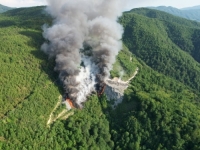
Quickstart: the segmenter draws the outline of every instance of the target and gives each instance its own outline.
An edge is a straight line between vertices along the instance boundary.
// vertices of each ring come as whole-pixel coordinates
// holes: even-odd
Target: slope
[[[15,8],[8,7],[0,4],[0,13],[2,13],[12,9],[13,9]]]
[[[22,142],[26,142],[27,145],[32,145],[28,143],[35,143],[28,138],[28,136],[33,138],[36,131],[41,134],[43,134],[43,128],[45,128],[47,119],[57,101],[60,94],[58,88],[54,82],[56,79],[55,73],[53,71],[53,65],[47,61],[48,58],[40,50],[40,45],[42,44],[43,38],[41,34],[41,27],[43,23],[47,22],[48,18],[40,13],[44,9],[40,7],[30,8],[39,13],[38,17],[32,18],[29,16],[23,15],[23,17],[17,15],[17,13],[27,9],[16,9],[0,15],[0,58],[1,68],[0,75],[1,73],[0,80],[1,85],[0,88],[0,116],[1,120],[0,125],[0,135],[5,143],[12,146],[3,148],[4,149],[16,149],[16,145],[23,146]],[[16,16],[10,15],[13,12]]]
[[[129,12],[125,13],[123,17],[121,18],[121,22],[124,26],[125,31],[124,36],[124,41],[126,46],[138,57],[143,60],[146,64],[150,66],[154,69],[168,76],[172,77],[198,91],[200,86],[200,79],[198,75],[200,72],[200,61],[199,57],[200,51],[199,46],[199,37],[200,25],[199,23],[172,16],[166,13],[154,10],[146,9],[136,9]]]
[[[199,109],[199,95],[194,94],[192,90],[187,88],[185,85],[165,76],[154,71],[145,65],[144,64],[140,67],[140,71],[136,78],[132,81],[131,85],[124,95],[126,95],[122,104],[119,105],[117,109],[110,113],[111,127],[112,127],[111,132],[112,137],[115,142],[115,149],[129,149],[134,150],[161,149],[171,150],[184,149],[197,149],[200,141],[199,126],[200,126],[199,121],[200,110]]]
[[[191,20],[200,21],[200,11],[199,7],[193,7],[193,10],[192,8],[190,9],[191,8],[186,9],[188,8],[184,9],[179,9],[172,7],[161,6],[157,7],[149,7],[152,9],[163,11],[171,14],[177,16]]]
[[[119,54],[114,69],[111,74],[114,76],[120,76],[118,68],[125,71],[125,78],[128,78],[134,71],[137,66],[139,69],[139,73],[132,81],[130,87],[126,90],[124,102],[113,111],[109,102],[104,95],[100,98],[93,94],[85,104],[83,110],[74,110],[74,115],[65,120],[59,119],[48,127],[46,124],[59,99],[58,98],[62,93],[62,89],[57,81],[58,75],[53,71],[54,59],[49,59],[40,50],[40,46],[43,42],[41,26],[45,23],[51,24],[51,18],[45,15],[42,7],[33,7],[13,10],[0,15],[0,51],[1,71],[0,81],[1,85],[0,90],[0,113],[1,117],[0,128],[0,149],[10,150],[11,149],[39,149],[43,150],[64,149],[124,149],[136,150],[159,149],[197,149],[200,141],[200,128],[199,91],[192,87],[196,86],[193,82],[186,84],[182,83],[174,77],[178,73],[172,70],[174,66],[173,64],[166,65],[166,69],[170,68],[170,73],[164,73],[157,68],[165,66],[160,64],[160,57],[154,57],[153,47],[158,45],[157,53],[159,53],[160,47],[163,43],[160,39],[164,40],[168,39],[178,52],[170,51],[174,56],[174,62],[178,61],[183,62],[176,56],[183,56],[192,61],[186,69],[193,67],[193,63],[198,64],[194,59],[190,53],[182,50],[175,45],[165,32],[166,26],[163,27],[163,22],[156,19],[149,18],[134,13],[124,14],[121,20],[125,28],[124,41],[125,45],[123,50]],[[149,58],[156,62],[155,71],[146,57],[142,57],[141,52],[151,54]],[[141,43],[135,41],[140,33],[144,51],[140,49]],[[145,42],[143,36],[152,37],[151,44]],[[168,50],[161,47],[164,58],[169,55]],[[188,23],[195,25],[191,28],[198,28],[198,24]],[[160,30],[154,27],[155,23]],[[144,28],[148,22],[148,28]],[[150,39],[146,37],[146,42]],[[55,115],[60,112],[55,111]],[[144,46],[152,46],[147,48]],[[171,71],[174,75],[170,75]],[[154,34],[157,35],[154,39]],[[132,49],[135,47],[139,49]],[[188,74],[185,75],[189,78]]]
[[[196,5],[198,6],[195,6],[183,8],[180,10],[187,10],[200,9],[200,5]]]

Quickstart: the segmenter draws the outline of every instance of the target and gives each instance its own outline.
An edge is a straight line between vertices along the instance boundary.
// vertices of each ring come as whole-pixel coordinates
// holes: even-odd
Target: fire
[[[71,108],[75,108],[71,100],[67,98],[66,101],[70,106]]]
[[[99,98],[104,92],[106,87],[106,84],[105,84],[101,87],[100,88],[99,92],[98,90],[98,94]]]
[[[52,26],[43,26],[43,36],[45,41],[41,48],[46,54],[55,59],[55,65],[54,69],[59,75],[59,79],[62,83],[64,90],[70,97],[64,97],[63,101],[70,106],[81,107],[83,103],[87,100],[87,97],[96,89],[96,84],[101,84],[97,92],[99,96],[103,94],[105,87],[102,82],[104,82],[110,75],[110,71],[115,61],[116,56],[123,47],[122,41],[123,27],[117,20],[122,14],[124,10],[124,1],[120,0],[110,0],[112,1],[102,0],[97,1],[91,0],[83,1],[60,0],[56,3],[52,0],[48,0],[47,12],[53,19]],[[65,100],[71,97],[71,100]],[[98,79],[94,76],[100,77]],[[78,3],[79,7],[76,7]],[[73,102],[74,105],[70,104]]]

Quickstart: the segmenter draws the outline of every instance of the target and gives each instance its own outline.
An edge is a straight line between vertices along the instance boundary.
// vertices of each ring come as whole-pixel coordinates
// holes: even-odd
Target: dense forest
[[[123,102],[113,109],[112,102],[108,101],[105,95],[99,97],[95,94],[91,95],[85,104],[83,109],[73,109],[67,112],[65,107],[60,102],[60,97],[63,93],[62,88],[58,80],[58,75],[54,70],[54,60],[47,57],[40,49],[41,44],[45,41],[42,36],[42,24],[51,24],[51,18],[45,14],[44,7],[28,8],[14,9],[0,15],[0,64],[1,62],[0,77],[0,149],[7,150],[21,150],[25,149],[36,150],[56,149],[83,150],[107,150],[111,149],[122,150],[199,150],[200,140],[200,94],[199,90],[200,86],[200,77],[198,76],[200,72],[200,37],[200,24],[196,22],[173,16],[163,12],[149,9],[135,9],[129,12],[124,13],[119,20],[124,27],[124,31],[123,40],[124,44],[123,49],[119,54],[111,72],[112,77],[119,76],[119,68],[125,72],[123,79],[129,78],[134,72],[136,67],[140,69],[137,75],[131,82],[129,87],[125,92],[124,98]],[[131,56],[132,61],[129,61]]]
[[[199,50],[200,42],[199,34],[200,30],[200,23],[195,22],[186,20],[178,17],[174,17],[166,13],[149,9],[136,9],[129,12],[125,13],[121,20],[121,21],[125,28],[124,37],[124,42],[127,47],[139,58],[143,60],[146,64],[155,70],[166,75],[175,79],[185,84],[198,91],[200,86],[200,78],[198,75],[200,72],[200,48]]]

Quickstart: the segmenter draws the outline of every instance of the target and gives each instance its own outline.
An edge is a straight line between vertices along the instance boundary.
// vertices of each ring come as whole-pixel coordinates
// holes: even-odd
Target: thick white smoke
[[[82,56],[82,62],[84,63],[84,67],[82,67],[80,68],[80,72],[78,76],[76,76],[76,79],[79,84],[76,88],[78,89],[77,96],[76,94],[77,98],[76,101],[79,106],[82,106],[82,104],[85,100],[86,102],[86,96],[90,94],[91,92],[95,90],[96,79],[95,75],[98,73],[98,69],[96,65],[93,62],[92,64],[91,58],[90,58],[86,56]]]
[[[112,68],[112,65],[115,61],[116,56],[122,47],[121,41],[123,30],[122,26],[116,22],[118,18],[122,13],[124,1],[120,0],[56,0],[48,0],[47,12],[55,19],[51,28],[44,27],[43,37],[48,41],[42,45],[41,49],[51,57],[55,57],[56,63],[55,70],[59,72],[59,77],[63,84],[68,97],[80,106],[86,99],[87,95],[94,91],[96,82],[100,84],[104,82],[109,77],[109,73]],[[91,48],[91,56],[86,56],[80,50],[84,48],[83,44]],[[80,65],[82,62],[83,66]]]

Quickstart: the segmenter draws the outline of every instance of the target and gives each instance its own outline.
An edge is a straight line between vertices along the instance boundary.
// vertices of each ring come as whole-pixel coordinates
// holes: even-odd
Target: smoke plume
[[[56,0],[47,0],[48,4],[46,10],[54,19],[52,27],[44,27],[43,35],[47,42],[42,45],[41,49],[51,57],[55,57],[56,65],[54,69],[59,72],[59,78],[62,82],[66,93],[73,102],[80,106],[85,101],[87,96],[93,91],[95,90],[95,83],[102,84],[110,75],[110,70],[112,69],[112,65],[115,61],[116,56],[122,47],[121,39],[122,37],[123,29],[121,25],[117,23],[118,16],[121,16],[123,8],[123,4],[122,0]],[[90,55],[85,52],[89,51]],[[86,50],[88,46],[90,50]]]

